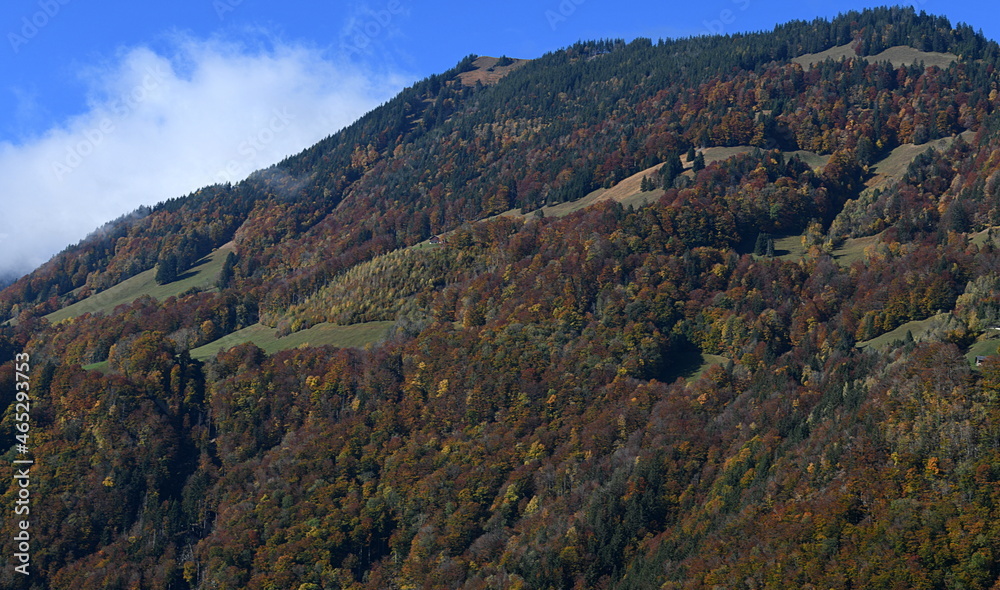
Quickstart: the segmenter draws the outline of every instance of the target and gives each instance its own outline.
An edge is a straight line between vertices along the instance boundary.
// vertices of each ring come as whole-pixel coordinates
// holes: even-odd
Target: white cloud
[[[158,52],[143,46],[122,51],[109,65],[83,67],[80,74],[90,88],[87,112],[20,144],[0,142],[0,197],[5,223],[0,238],[0,274],[29,271],[69,244],[77,242],[100,225],[138,207],[183,195],[210,183],[242,180],[251,172],[301,150],[351,122],[398,91],[406,83],[400,76],[368,73],[351,64],[348,56],[328,60],[319,50],[276,42],[249,50],[244,44],[179,38],[170,43],[171,50]]]

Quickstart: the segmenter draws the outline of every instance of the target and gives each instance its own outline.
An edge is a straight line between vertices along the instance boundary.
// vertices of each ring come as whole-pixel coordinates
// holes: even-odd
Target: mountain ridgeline
[[[29,588],[296,589],[995,588],[1000,582],[1000,444],[1000,47],[971,28],[906,8],[884,8],[780,26],[771,32],[685,39],[583,42],[530,61],[469,56],[448,72],[421,81],[334,135],[236,185],[215,185],[116,219],[0,293],[0,387],[6,465],[17,459],[18,385],[30,356],[31,577],[15,572],[13,550],[0,553],[0,586]],[[3,506],[15,506],[19,480],[5,477]],[[15,539],[18,520],[1,519],[0,538]]]

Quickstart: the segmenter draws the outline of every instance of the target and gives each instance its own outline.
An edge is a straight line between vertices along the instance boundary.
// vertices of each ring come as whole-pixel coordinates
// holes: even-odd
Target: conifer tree
[[[665,189],[669,189],[673,187],[674,181],[683,171],[683,166],[680,160],[679,153],[671,153],[659,171],[661,177],[660,186]]]
[[[178,266],[176,257],[172,252],[161,256],[156,265],[156,272],[154,278],[157,283],[161,285],[170,283],[176,280],[178,275]]]
[[[705,168],[706,165],[703,153],[698,153],[693,161],[693,171],[697,172]]]
[[[757,237],[754,249],[754,254],[761,256],[765,255],[767,251],[767,247],[770,237],[766,232],[760,232]]]
[[[217,282],[218,289],[225,289],[230,283],[234,275],[233,269],[237,258],[233,252],[228,252]]]

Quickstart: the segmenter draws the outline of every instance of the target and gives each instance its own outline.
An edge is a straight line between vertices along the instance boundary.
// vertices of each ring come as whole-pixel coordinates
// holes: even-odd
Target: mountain
[[[469,56],[448,72],[425,79],[334,135],[237,185],[217,185],[125,215],[0,292],[0,398],[8,476],[0,489],[13,517],[0,522],[3,588],[214,588],[991,588],[1000,583],[1000,355],[1000,72],[1000,47],[968,27],[906,8],[883,8],[779,26],[772,32],[686,39],[584,42],[533,60]]]

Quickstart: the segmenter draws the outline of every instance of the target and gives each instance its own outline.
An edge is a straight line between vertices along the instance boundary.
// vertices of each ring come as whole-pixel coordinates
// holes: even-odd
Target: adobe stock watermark
[[[18,54],[22,47],[27,44],[38,35],[40,31],[50,23],[61,11],[63,7],[69,4],[72,0],[40,0],[37,4],[40,9],[31,15],[23,17],[21,21],[21,27],[19,32],[8,32],[8,40],[14,53]]]
[[[560,24],[566,22],[586,0],[562,0],[558,5],[555,10],[552,9],[546,10],[545,15],[551,29],[555,31]]]
[[[378,36],[382,34],[396,17],[404,12],[404,7],[401,0],[390,0],[383,9],[375,11],[369,11],[367,17],[359,24],[355,24],[350,28],[349,39],[342,44],[342,48],[350,55],[361,53],[369,47]]]
[[[727,8],[720,11],[718,19],[702,21],[710,35],[721,35],[725,34],[726,26],[735,22],[737,18],[737,14],[732,10]],[[751,4],[751,0],[731,0],[732,4],[736,6],[740,12],[746,11]]]
[[[219,19],[224,21],[226,14],[232,12],[242,4],[244,0],[213,0],[213,7]]]
[[[169,74],[158,64],[147,68],[141,82],[109,104],[111,114],[102,118],[97,124],[82,133],[82,138],[66,148],[66,153],[62,158],[52,162],[52,170],[57,180],[61,181],[65,176],[80,167],[86,158],[96,152],[105,139],[117,130],[117,124],[126,119],[136,110],[141,103],[148,99],[152,92],[159,88]]]
[[[31,426],[30,414],[32,400],[30,394],[31,385],[30,370],[30,356],[26,353],[15,354],[15,380],[13,388],[16,392],[16,406],[13,414],[17,455],[18,459],[13,460],[14,471],[13,478],[17,484],[16,498],[13,512],[17,523],[17,534],[13,538],[15,551],[13,555],[19,564],[13,568],[16,572],[26,576],[30,575],[31,559],[31,523],[30,518],[32,506],[32,482],[31,469],[35,460],[31,456],[30,434]]]
[[[268,124],[249,136],[237,146],[237,153],[243,158],[230,160],[224,168],[217,173],[216,179],[220,184],[233,182],[246,176],[255,169],[255,158],[281,133],[286,130],[295,118],[287,109],[274,109]]]

